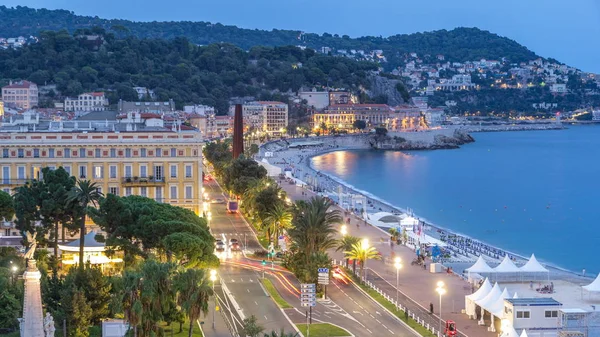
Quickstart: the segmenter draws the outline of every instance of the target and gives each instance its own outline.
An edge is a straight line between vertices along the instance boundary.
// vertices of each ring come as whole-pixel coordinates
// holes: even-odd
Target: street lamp
[[[11,269],[13,273],[12,278],[12,282],[14,286],[15,281],[15,277],[18,270],[18,267],[15,265],[13,265]],[[12,261],[11,262],[12,264]]]
[[[341,232],[342,236],[346,236],[347,234],[347,227],[346,225],[342,225],[341,228]]]
[[[211,269],[210,272],[210,280],[212,281],[212,285],[213,293],[214,293],[215,282],[217,278],[217,271],[213,269]],[[213,320],[212,324],[213,330],[215,327],[215,313],[217,306],[217,299],[216,295],[214,295],[215,307],[213,311]]]
[[[210,223],[212,219],[212,213],[213,212],[209,211],[207,213],[207,225],[210,226]]]
[[[206,191],[203,195],[205,200],[208,200],[208,194]]]
[[[438,281],[437,284],[436,292],[439,294],[439,317],[440,315],[439,327],[438,331],[441,332],[442,316],[442,304],[441,299],[442,301],[442,294],[443,296],[446,292],[445,285],[443,281]]]
[[[396,257],[394,260],[394,266],[396,269],[397,273],[396,284],[396,304],[398,303],[399,293],[399,272],[402,267],[403,267],[401,263],[401,259],[400,257]]]
[[[367,273],[366,264],[367,262],[366,253],[369,247],[369,242],[368,238],[364,238],[361,243],[362,245],[362,249],[365,259],[364,257],[363,267],[364,273],[363,271],[363,275],[365,283],[367,281],[366,274]]]

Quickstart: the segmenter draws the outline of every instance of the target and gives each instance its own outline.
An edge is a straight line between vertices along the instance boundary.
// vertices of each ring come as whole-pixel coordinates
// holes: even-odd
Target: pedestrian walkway
[[[389,245],[389,234],[378,228],[365,224],[364,220],[351,216],[347,228],[348,235],[369,239],[370,244],[376,248],[382,255],[382,260],[370,260],[366,263],[367,271],[367,279],[386,292],[390,297],[395,298],[396,294],[396,270],[393,264],[394,257],[400,257],[403,265],[399,275],[399,288],[402,295],[399,302],[426,321],[435,326],[439,324],[439,295],[435,292],[437,281],[444,281],[447,292],[442,298],[442,317],[444,321],[450,319],[455,321],[459,330],[469,337],[475,337],[496,336],[496,333],[488,332],[486,326],[478,326],[476,320],[470,319],[460,311],[464,309],[465,295],[471,294],[473,290],[469,284],[454,274],[440,273],[435,274],[430,272],[422,266],[411,266],[410,262],[417,256],[413,250],[405,246]],[[309,199],[317,194],[294,185],[280,184],[292,200]],[[332,258],[339,260],[343,260],[343,253],[331,251],[329,253]],[[434,308],[434,315],[429,315],[429,309],[432,303]],[[344,211],[336,206],[339,210]]]

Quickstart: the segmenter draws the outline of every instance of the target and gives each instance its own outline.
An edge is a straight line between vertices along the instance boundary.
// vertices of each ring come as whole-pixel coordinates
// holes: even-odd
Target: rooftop
[[[550,297],[542,297],[540,298],[510,298],[504,300],[509,302],[515,306],[561,306],[562,304],[556,300]]]
[[[23,81],[15,82],[13,83],[3,87],[3,88],[7,88],[11,89],[16,88],[29,88],[33,83],[34,85],[36,84],[28,81]]]

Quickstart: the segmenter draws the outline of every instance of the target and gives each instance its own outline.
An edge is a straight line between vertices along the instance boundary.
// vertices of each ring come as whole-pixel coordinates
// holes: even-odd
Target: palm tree
[[[373,259],[377,260],[381,258],[378,251],[373,247],[369,246],[367,240],[361,240],[359,243],[353,244],[351,249],[345,252],[346,258],[348,258],[359,261],[360,265],[360,272],[364,279],[364,265],[368,259]]]
[[[80,240],[79,263],[80,268],[83,268],[84,264],[83,258],[84,244],[84,237],[86,233],[85,226],[86,215],[88,214],[87,207],[91,204],[97,206],[99,200],[103,197],[102,193],[98,191],[98,187],[96,183],[88,180],[78,180],[77,185],[70,190],[67,200],[80,206],[81,208]]]
[[[360,239],[357,237],[347,235],[342,238],[342,239],[338,241],[338,246],[336,247],[336,251],[340,251],[344,252],[349,251],[351,250],[353,245],[359,243]],[[356,262],[357,261],[353,260],[353,271],[355,271]],[[346,266],[347,266],[349,262],[349,258],[346,257]]]
[[[270,233],[275,246],[277,246],[278,238],[280,233],[284,230],[291,228],[293,218],[292,214],[285,205],[276,204],[267,214],[265,221],[269,227]]]
[[[297,337],[298,335],[298,333],[291,333],[293,332],[287,333],[283,330],[285,329],[281,329],[279,333],[278,333],[274,330],[271,331],[271,333],[265,334],[264,333],[264,337]]]
[[[130,327],[133,328],[133,337],[137,337],[137,329],[139,324],[141,323],[143,307],[140,299],[140,295],[142,283],[142,275],[136,271],[125,271],[123,278],[123,294],[122,301],[124,317],[129,323]]]
[[[388,231],[391,236],[392,236],[393,240],[397,240],[398,236],[399,236],[399,232],[397,228],[393,227],[390,227]]]
[[[179,273],[175,281],[175,288],[178,293],[178,297],[177,302],[181,307],[187,316],[190,322],[189,333],[188,337],[192,336],[194,323],[200,316],[202,314],[206,315],[208,312],[208,305],[209,297],[214,293],[210,286],[205,270],[201,269],[188,269],[184,272]]]
[[[305,265],[309,265],[309,260],[312,254],[319,252],[325,252],[327,249],[335,247],[337,241],[334,237],[338,230],[333,226],[342,222],[341,214],[339,210],[329,210],[333,203],[329,200],[318,196],[312,198],[307,202],[296,203],[296,207],[294,213],[293,227],[288,232],[293,244],[294,248],[301,252],[305,257]]]

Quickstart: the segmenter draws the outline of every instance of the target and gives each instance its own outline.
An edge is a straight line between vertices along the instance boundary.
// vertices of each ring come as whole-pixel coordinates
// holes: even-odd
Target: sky
[[[110,19],[117,18],[139,21],[209,21],[246,28],[270,30],[274,28],[298,30],[319,34],[325,32],[355,37],[367,35],[385,36],[459,27],[477,27],[513,39],[542,56],[554,58],[584,71],[600,73],[600,0],[506,0],[500,1],[478,0],[432,0],[426,1],[404,0],[199,0],[104,0],[100,1],[68,0],[0,0],[0,4],[8,6],[26,6],[35,8],[66,9],[81,15],[87,15]]]

